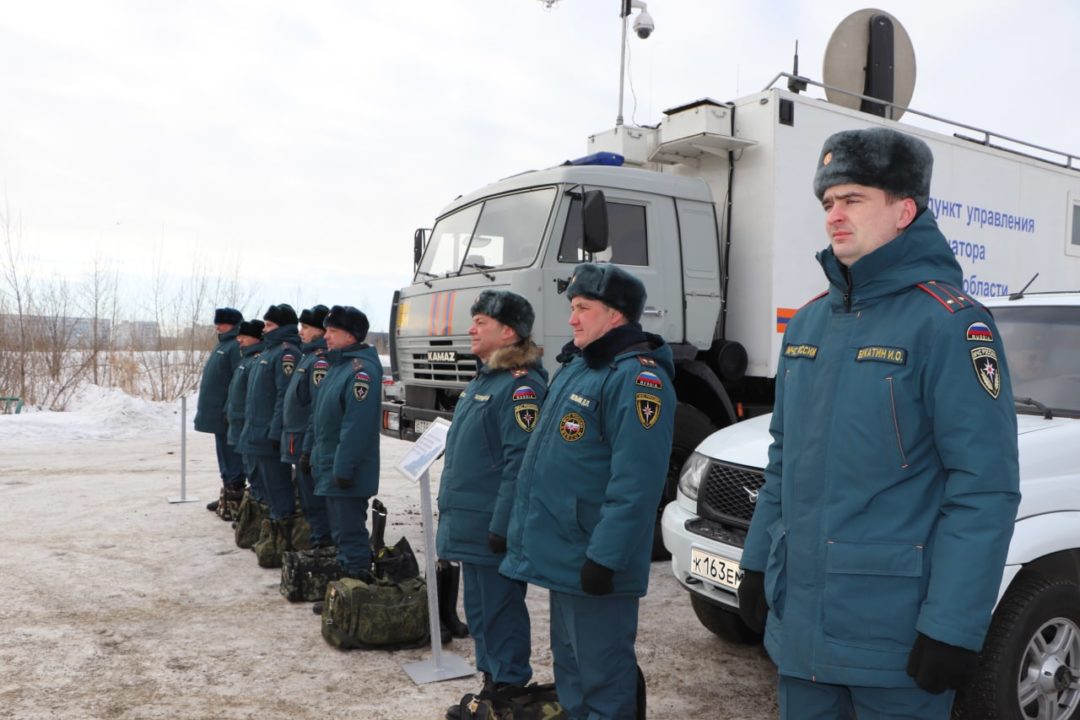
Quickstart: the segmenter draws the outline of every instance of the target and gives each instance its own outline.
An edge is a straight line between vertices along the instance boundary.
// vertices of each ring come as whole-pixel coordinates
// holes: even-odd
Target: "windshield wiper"
[[[1040,402],[1031,398],[1014,398],[1015,404],[1033,407],[1043,413],[1044,419],[1053,419],[1052,410]]]
[[[486,271],[494,269],[494,266],[487,265],[473,262],[474,263],[465,263],[461,266],[464,268],[466,267],[476,269],[487,278],[493,281],[497,278],[492,274]]]

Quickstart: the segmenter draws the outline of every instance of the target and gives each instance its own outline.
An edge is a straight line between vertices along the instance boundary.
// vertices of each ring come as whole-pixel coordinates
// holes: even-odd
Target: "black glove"
[[[766,624],[769,608],[766,597],[764,573],[756,570],[744,570],[742,579],[737,591],[739,615],[745,624],[753,631],[757,633],[763,632]]]
[[[956,689],[965,684],[974,676],[978,657],[975,651],[941,642],[919,632],[909,656],[906,671],[921,689],[932,694],[940,694],[949,689]]]
[[[353,482],[352,478],[343,478],[335,475],[334,478],[335,485],[340,489],[348,489],[353,486]]]
[[[598,596],[610,594],[614,588],[613,578],[614,571],[587,558],[581,569],[580,577],[582,589],[588,594]]]
[[[310,455],[305,453],[300,456],[298,462],[298,466],[302,474],[309,476],[311,476],[312,468],[310,461]]]
[[[279,452],[281,447],[281,443],[280,439],[271,439],[271,445],[274,452]]]
[[[500,535],[489,532],[487,542],[489,548],[492,553],[501,555],[507,553],[507,539]]]

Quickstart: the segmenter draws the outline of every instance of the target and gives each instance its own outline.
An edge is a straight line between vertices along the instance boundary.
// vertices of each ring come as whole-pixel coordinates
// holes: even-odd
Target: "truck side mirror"
[[[427,230],[423,228],[418,228],[414,233],[414,271],[419,265],[423,254]]]
[[[609,245],[608,224],[608,219],[605,196],[602,190],[590,190],[583,193],[582,214],[582,248],[586,253],[594,254],[606,251]]]

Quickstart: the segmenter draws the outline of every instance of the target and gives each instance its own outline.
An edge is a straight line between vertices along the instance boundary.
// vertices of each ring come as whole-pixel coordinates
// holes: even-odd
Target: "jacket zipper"
[[[903,444],[896,410],[894,389],[892,376],[886,378],[889,390],[890,406],[896,439],[897,446],[901,456],[902,463],[901,468],[905,470],[909,465],[906,458],[906,453]]]

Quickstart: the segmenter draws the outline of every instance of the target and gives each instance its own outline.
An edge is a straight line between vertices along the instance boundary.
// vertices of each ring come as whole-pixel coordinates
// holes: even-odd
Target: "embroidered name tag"
[[[868,361],[889,363],[899,365],[905,365],[907,356],[906,350],[899,348],[880,346],[869,346],[858,348],[855,358],[856,362],[864,362]]]
[[[592,405],[592,400],[574,393],[570,395],[569,399],[574,402],[586,408],[590,408]]]
[[[799,344],[801,345],[787,344],[784,350],[784,356],[790,358],[798,358],[815,359],[818,352],[818,346]]]
[[[491,396],[490,394],[474,394],[474,401],[479,402],[486,402],[490,400]]]

